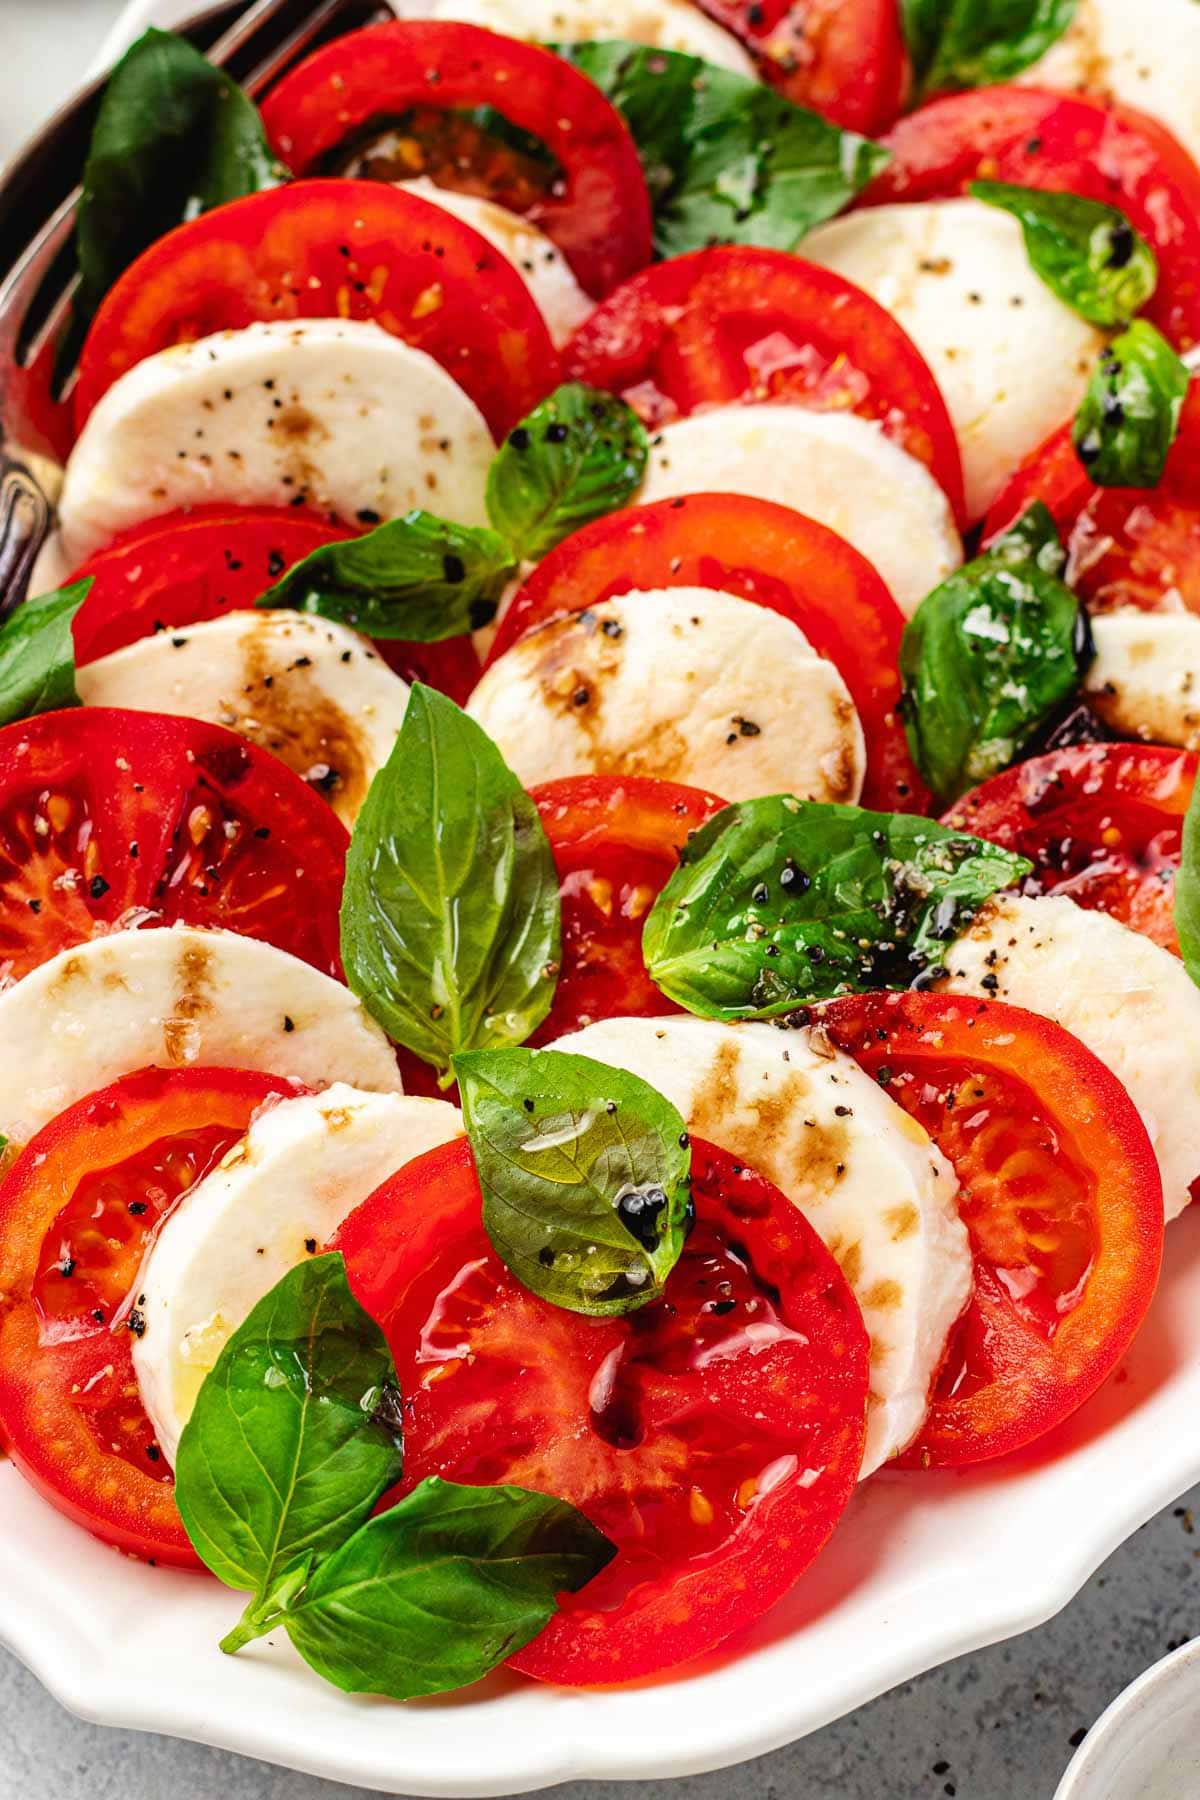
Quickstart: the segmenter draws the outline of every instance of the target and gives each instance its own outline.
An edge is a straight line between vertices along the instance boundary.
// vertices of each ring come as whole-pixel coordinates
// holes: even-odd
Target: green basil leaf
[[[1073,441],[1077,455],[1094,484],[1104,487],[1151,487],[1158,483],[1176,433],[1189,379],[1187,367],[1167,340],[1147,320],[1137,319],[1102,352],[1074,422]]]
[[[792,250],[810,229],[840,212],[891,159],[884,148],[789,102],[762,83],[711,64],[698,57],[616,40],[555,45],[555,50],[593,80],[624,117],[641,155],[654,210],[655,249],[665,258],[719,243],[736,242]]]
[[[578,1591],[612,1559],[616,1548],[581,1513],[564,1501],[512,1486],[467,1487],[430,1477],[391,1509],[374,1518],[317,1568],[299,1601],[282,1619],[297,1650],[321,1676],[343,1690],[406,1699],[460,1688],[476,1681],[535,1637],[555,1614],[558,1594]]]
[[[961,932],[987,898],[1026,875],[1032,865],[1021,857],[917,815],[873,813],[856,807],[800,801],[791,796],[771,796],[729,805],[690,838],[645,924],[642,951],[651,977],[672,999],[694,1013],[726,1021],[785,1015],[804,1002],[851,991],[906,987],[941,965],[943,943]]]
[[[1193,981],[1200,985],[1200,782],[1196,782],[1183,824],[1180,864],[1175,877],[1173,901],[1174,921],[1184,964]]]
[[[0,725],[48,711],[79,704],[75,683],[75,665],[72,622],[93,584],[90,577],[53,592],[25,600],[0,624]]]
[[[1105,329],[1127,324],[1148,302],[1157,286],[1157,259],[1149,244],[1118,209],[1074,194],[1044,191],[990,181],[972,181],[970,195],[1015,217],[1020,222],[1030,266],[1048,288],[1086,320]]]
[[[503,539],[491,529],[456,525],[418,509],[358,537],[320,547],[292,567],[255,602],[258,607],[288,607],[348,625],[373,638],[432,643],[482,628],[493,620],[504,587],[516,568]]]
[[[340,1253],[310,1258],[289,1272],[255,1307],[229,1339],[203,1385],[180,1440],[176,1465],[176,1499],[192,1544],[210,1570],[229,1586],[256,1596],[224,1646],[232,1650],[260,1633],[302,1584],[305,1570],[335,1549],[369,1514],[380,1494],[399,1477],[401,1466],[399,1398],[392,1359],[382,1332],[351,1295]]]
[[[72,323],[59,354],[60,370],[69,367],[90,321],[109,288],[144,249],[178,224],[233,199],[279,185],[289,177],[270,152],[257,109],[232,80],[179,36],[150,28],[128,50],[110,75],[94,126],[84,170],[76,226],[80,281],[73,303]]]
[[[683,1119],[673,1106],[639,1077],[581,1056],[550,1050],[514,1049],[455,1057],[464,1115],[483,1194],[483,1223],[498,1255],[526,1287],[554,1305],[593,1316],[626,1313],[659,1296],[682,1250],[688,1216],[690,1157]]]
[[[648,458],[649,442],[645,428],[632,410],[616,396],[576,383],[567,383],[559,387],[507,435],[489,470],[485,500],[490,520],[519,558],[537,560],[576,529],[626,504],[641,486]]]
[[[1043,501],[1035,500],[1026,509],[989,548],[987,553],[992,560],[1018,565],[1032,560],[1045,574],[1060,577],[1068,561],[1053,515]]]
[[[483,730],[443,694],[416,683],[391,757],[375,777],[356,822],[347,859],[341,918],[341,946],[347,981],[388,1034],[446,1075],[456,1051],[523,1041],[546,1015],[552,1002],[560,957],[559,879],[536,808]]]
[[[1074,696],[1092,649],[1086,614],[1068,588],[1037,559],[1013,560],[1013,546],[983,555],[950,576],[924,600],[902,634],[900,656],[905,724],[911,751],[928,785],[943,802],[955,799],[968,788],[1007,767]]]
[[[1066,31],[1076,11],[1077,0],[900,0],[902,23],[920,94],[1006,83],[1037,61]]]

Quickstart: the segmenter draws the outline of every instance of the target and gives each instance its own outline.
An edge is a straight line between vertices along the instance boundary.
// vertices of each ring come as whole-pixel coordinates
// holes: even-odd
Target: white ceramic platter
[[[828,1549],[792,1598],[724,1652],[676,1680],[588,1694],[562,1692],[499,1674],[458,1698],[404,1705],[345,1697],[310,1674],[281,1640],[227,1659],[215,1647],[240,1610],[239,1598],[205,1579],[142,1567],[99,1546],[43,1503],[8,1466],[0,1466],[0,1636],[71,1710],[98,1721],[192,1738],[332,1778],[397,1793],[456,1796],[503,1794],[574,1778],[650,1778],[704,1771],[754,1756],[803,1735],[936,1664],[1034,1626],[1063,1606],[1102,1560],[1143,1522],[1200,1478],[1200,1218],[1186,1217],[1170,1229],[1164,1282],[1133,1352],[1100,1395],[1039,1454],[963,1475],[880,1474],[860,1491]],[[173,24],[192,7],[184,0],[135,0],[105,47],[111,57],[148,22]]]

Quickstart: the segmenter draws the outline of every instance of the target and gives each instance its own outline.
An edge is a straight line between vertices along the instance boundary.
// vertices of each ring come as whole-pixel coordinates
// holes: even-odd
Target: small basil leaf
[[[487,480],[486,505],[493,526],[505,538],[518,558],[538,559],[581,526],[624,505],[640,487],[647,463],[649,444],[645,429],[630,407],[617,397],[575,382],[561,385],[509,434],[492,463]]]
[[[1089,322],[1106,329],[1126,324],[1149,302],[1157,282],[1157,260],[1151,247],[1120,210],[1070,193],[1048,192],[990,181],[973,181],[968,188],[973,197],[1013,215],[1021,224],[1026,252],[1035,274],[1064,302]]]
[[[1102,352],[1074,422],[1072,437],[1077,455],[1094,484],[1104,487],[1153,487],[1160,479],[1175,436],[1189,380],[1188,369],[1171,345],[1148,321],[1137,319]]]
[[[456,525],[416,509],[357,538],[324,545],[293,566],[255,602],[260,607],[288,607],[348,625],[376,639],[436,642],[485,627],[494,618],[503,589],[516,567],[502,538],[490,529]]]
[[[444,695],[416,683],[391,757],[375,777],[356,822],[347,859],[341,918],[341,946],[347,981],[392,1038],[446,1074],[456,1051],[522,1041],[546,1015],[553,999],[560,954],[559,879],[536,808],[483,730]]]
[[[900,654],[905,726],[912,754],[930,788],[945,802],[1011,764],[1073,697],[1092,651],[1086,616],[1072,592],[1035,560],[1015,561],[1004,550],[983,555],[949,577],[923,601],[903,632]]]
[[[430,1477],[394,1507],[371,1520],[317,1568],[300,1600],[282,1619],[297,1650],[321,1676],[343,1690],[406,1699],[460,1688],[476,1681],[535,1637],[555,1614],[558,1594],[578,1591],[614,1557],[614,1545],[577,1510],[564,1501],[512,1486],[467,1487]]]
[[[1173,901],[1174,921],[1184,964],[1193,981],[1200,985],[1200,780],[1193,789],[1183,826],[1180,864],[1176,874]]]
[[[1035,500],[1027,508],[989,548],[988,554],[993,560],[1018,565],[1032,560],[1045,574],[1060,577],[1065,569],[1067,558],[1055,521],[1047,505],[1042,500]]]
[[[595,1316],[629,1312],[658,1296],[684,1245],[690,1164],[684,1120],[671,1104],[640,1078],[583,1057],[553,1050],[512,1050],[455,1057],[464,1115],[483,1194],[483,1223],[498,1255],[527,1288],[557,1306]]]
[[[255,1307],[229,1339],[204,1383],[180,1440],[176,1464],[176,1498],[189,1538],[205,1563],[225,1584],[254,1594],[243,1625],[225,1643],[231,1649],[265,1629],[272,1612],[288,1602],[302,1580],[297,1570],[329,1554],[368,1514],[381,1493],[399,1477],[401,1466],[399,1401],[391,1356],[382,1332],[352,1297],[340,1253],[309,1259],[288,1273]]]
[[[72,621],[93,585],[90,577],[53,592],[24,600],[0,626],[0,725],[48,711],[79,704],[75,683],[75,666]]]
[[[800,801],[790,796],[772,796],[729,805],[690,838],[645,924],[642,949],[651,978],[677,1003],[702,1016],[731,1020],[780,1016],[804,1002],[851,991],[907,986],[941,963],[943,942],[962,931],[986,899],[1030,871],[1026,859],[918,816],[873,813],[856,807]]]
[[[151,28],[131,46],[110,75],[94,125],[84,171],[75,228],[81,279],[73,302],[72,322],[59,354],[59,369],[69,368],[93,315],[110,286],[144,249],[178,224],[233,199],[282,184],[288,174],[271,154],[257,109],[231,79],[179,36]]]
[[[1037,61],[1066,31],[1076,11],[1077,0],[899,0],[902,23],[920,94],[1007,82]]]
[[[792,250],[810,229],[840,212],[891,159],[884,148],[791,103],[761,83],[689,55],[616,40],[556,45],[555,50],[593,80],[623,115],[641,155],[654,210],[655,249],[665,258],[717,243],[736,242]]]

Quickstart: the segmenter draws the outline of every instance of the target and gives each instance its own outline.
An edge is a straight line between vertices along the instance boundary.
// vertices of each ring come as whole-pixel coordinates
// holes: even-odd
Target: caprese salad
[[[866,1478],[909,1480],[1043,1445],[1122,1362],[1154,1297],[1165,1231],[1200,1183],[1200,400],[1189,381],[1200,325],[1200,9],[1191,1],[781,0],[406,0],[406,15],[335,40],[287,72],[257,105],[178,37],[151,30],[113,71],[84,168],[72,323],[58,351],[64,395],[25,448],[63,466],[53,535],[0,631],[0,1435],[15,1467],[71,1520],[129,1556],[212,1573],[245,1598],[222,1649],[282,1632],[321,1677],[397,1700],[469,1686],[502,1661],[539,1680],[584,1686],[657,1676],[731,1641],[804,1575]]]

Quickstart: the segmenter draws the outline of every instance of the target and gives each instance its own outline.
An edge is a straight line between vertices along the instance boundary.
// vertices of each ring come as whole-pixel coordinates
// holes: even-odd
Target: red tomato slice
[[[937,99],[899,122],[884,141],[894,158],[859,199],[866,205],[954,196],[978,178],[1080,195],[1119,207],[1155,249],[1159,267],[1158,287],[1146,313],[1180,349],[1200,340],[1200,170],[1175,139],[1154,120],[1129,108],[1021,87],[995,86]]]
[[[960,1212],[971,1236],[975,1293],[952,1338],[921,1434],[900,1460],[908,1467],[950,1466],[987,1460],[1021,1448],[1061,1423],[1089,1398],[1126,1352],[1155,1292],[1163,1241],[1162,1182],[1144,1125],[1121,1083],[1077,1039],[1047,1019],[1008,1005],[943,995],[911,992],[845,997],[820,1009],[827,1030],[933,1138],[960,1176]]]
[[[472,228],[413,194],[377,182],[302,181],[230,202],[179,226],[146,250],[116,282],[99,309],[84,342],[75,397],[76,426],[80,429],[100,396],[127,370],[159,350],[262,320],[333,317],[369,320],[435,358],[474,400],[498,440],[555,385],[558,360],[540,313],[516,270]]]
[[[305,1091],[282,1078],[231,1070],[204,1068],[134,1073],[70,1107],[33,1138],[0,1183],[0,1438],[18,1468],[54,1506],[106,1542],[134,1555],[185,1567],[200,1567],[175,1506],[173,1481],[142,1405],[132,1364],[130,1334],[138,1329],[136,1286],[141,1263],[164,1219],[187,1190],[213,1167],[244,1133],[256,1111],[275,1097]]]
[[[758,603],[794,621],[818,651],[837,666],[855,703],[866,739],[867,774],[861,803],[884,810],[925,811],[930,798],[911,760],[897,709],[901,693],[897,662],[904,620],[880,576],[858,551],[820,523],[772,502],[725,494],[698,494],[616,512],[574,533],[545,557],[515,596],[498,629],[488,662],[493,661],[528,631],[556,615],[580,611],[603,600],[632,591],[694,585],[715,588]]]
[[[94,586],[72,622],[76,656],[80,666],[161,629],[174,629],[252,607],[258,596],[292,565],[322,546],[354,535],[345,528],[298,509],[210,507],[160,516],[129,529],[73,572],[72,581],[91,576]],[[378,641],[375,648],[398,674],[436,686],[461,705],[479,678],[479,660],[469,637],[430,644]]]
[[[662,1301],[623,1319],[591,1319],[554,1307],[523,1288],[497,1258],[481,1225],[480,1193],[468,1144],[461,1140],[408,1163],[349,1216],[336,1235],[352,1287],[388,1335],[406,1402],[404,1492],[432,1474],[473,1484],[516,1483],[572,1501],[617,1544],[618,1556],[512,1662],[539,1679],[577,1685],[633,1680],[702,1654],[763,1613],[788,1590],[823,1546],[854,1488],[863,1448],[868,1351],[859,1309],[836,1264],[801,1214],[770,1183],[706,1143],[693,1143],[694,1227]]]
[[[1097,744],[1066,748],[1035,757],[990,779],[958,800],[942,821],[1026,856],[1035,864],[1023,887],[1026,893],[1062,893],[1083,907],[1104,912],[1179,954],[1173,914],[1174,877],[1179,865],[1183,822],[1196,777],[1197,755],[1176,749],[1135,743]]]
[[[901,110],[906,76],[904,48],[896,0],[699,0],[702,10],[735,35],[758,60],[762,76],[795,103],[818,112],[843,127],[872,135],[887,130]]]
[[[552,1010],[530,1041],[543,1045],[592,1021],[619,1016],[653,1016],[680,1010],[652,983],[643,960],[641,940],[646,915],[678,862],[678,854],[688,837],[726,804],[705,791],[649,777],[598,776],[565,778],[536,786],[530,791],[551,846],[561,883],[562,965]]]
[[[638,151],[621,116],[592,81],[550,51],[472,25],[428,20],[397,20],[350,34],[322,48],[291,72],[265,102],[262,119],[275,151],[299,174],[321,173],[329,156],[372,122],[420,110],[494,108],[510,123],[534,136],[551,152],[562,172],[539,193],[514,194],[513,184],[490,181],[476,151],[475,167],[422,150],[419,132],[405,138],[416,150],[406,176],[426,174],[443,184],[511,204],[514,197],[528,200],[518,208],[560,248],[583,287],[598,298],[651,260],[652,246],[650,205]]]
[[[129,924],[187,924],[227,928],[272,943],[333,976],[341,977],[338,916],[348,835],[326,802],[278,759],[219,726],[175,716],[97,707],[50,713],[0,729],[0,979],[20,977],[67,947]]]
[[[566,375],[621,394],[653,426],[704,407],[748,400],[785,401],[823,411],[848,411],[881,423],[886,433],[930,468],[962,521],[964,514],[961,464],[956,438],[939,389],[921,355],[899,324],[869,296],[841,277],[790,254],[762,248],[727,246],[690,253],[646,269],[622,285],[590,315],[563,352]]]
[[[984,522],[984,544],[990,543],[1013,523],[1035,499],[1043,501],[1054,516],[1068,554],[1067,580],[1093,613],[1132,605],[1148,610],[1183,608],[1200,614],[1200,505],[1195,498],[1200,480],[1200,386],[1192,386],[1184,402],[1178,431],[1159,484],[1153,489],[1103,488],[1092,484],[1074,451],[1069,424],[1053,434],[1019,466],[992,506]]]

